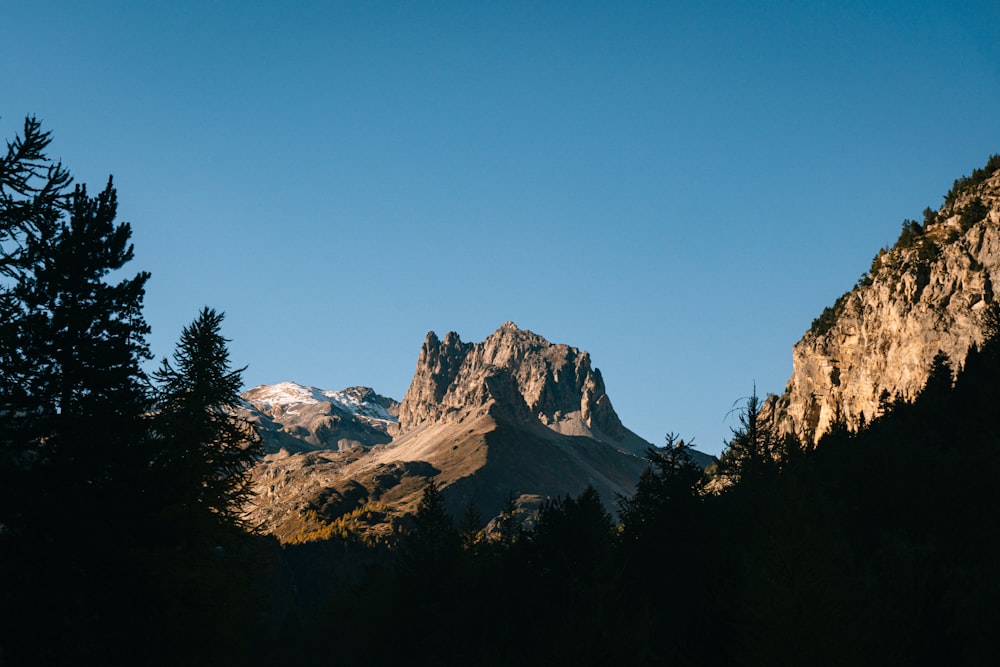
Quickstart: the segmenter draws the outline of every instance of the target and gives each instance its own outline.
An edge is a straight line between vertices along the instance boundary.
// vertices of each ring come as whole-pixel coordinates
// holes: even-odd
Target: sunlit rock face
[[[589,353],[564,344],[553,344],[538,335],[507,322],[480,344],[463,343],[455,332],[450,332],[441,341],[434,332],[428,333],[421,350],[413,380],[400,408],[398,430],[402,434],[427,422],[447,423],[487,414],[524,423],[535,421],[558,433],[590,437],[625,451],[643,453],[649,444],[625,428],[610,404],[599,369],[592,368]]]
[[[994,289],[1000,279],[1000,171],[983,181],[959,191],[937,214],[934,220],[904,248],[901,244],[876,258],[869,274],[830,311],[825,323],[817,322],[793,348],[794,370],[783,395],[772,401],[784,429],[815,442],[839,416],[852,429],[878,415],[882,394],[912,399],[924,387],[935,355],[942,350],[949,358],[955,371],[961,367],[971,346],[983,341],[983,312],[994,299]]]

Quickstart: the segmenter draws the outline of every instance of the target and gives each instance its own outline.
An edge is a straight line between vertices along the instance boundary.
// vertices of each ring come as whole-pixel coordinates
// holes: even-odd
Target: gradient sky
[[[480,341],[507,319],[555,341],[588,349],[625,424],[657,445],[670,430],[717,454],[730,433],[732,404],[752,390],[780,393],[792,369],[791,348],[822,309],[855,283],[880,247],[895,241],[902,221],[940,204],[951,183],[1000,151],[1000,2],[978,2],[412,2],[60,2],[5,0],[0,5],[0,135],[9,140],[29,113],[55,134],[51,153],[94,190],[114,174],[122,219],[133,223],[136,254],[132,269],[151,271],[145,309],[156,357],[170,354],[181,330],[205,304],[223,310],[234,363],[247,366],[246,386],[289,380],[332,390],[362,383],[401,400],[427,331],[457,331],[465,341]]]

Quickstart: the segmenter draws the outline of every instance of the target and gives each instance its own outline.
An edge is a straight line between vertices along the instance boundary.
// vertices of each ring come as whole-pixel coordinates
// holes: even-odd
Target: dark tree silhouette
[[[49,161],[46,151],[51,141],[51,133],[42,131],[40,122],[35,117],[26,117],[22,134],[6,144],[6,152],[0,156],[0,276],[10,278],[24,271],[23,260],[24,243],[27,239],[54,225],[64,208],[67,191],[72,179],[61,163]]]
[[[418,505],[417,512],[414,517],[415,533],[426,537],[433,541],[448,537],[453,531],[453,525],[452,520],[446,509],[445,501],[441,493],[440,488],[434,480],[429,480],[424,487],[421,499]]]
[[[483,541],[483,530],[485,522],[477,506],[470,500],[466,507],[459,525],[458,529],[462,544],[463,550],[468,551],[474,549]]]
[[[945,399],[952,389],[954,382],[954,375],[949,357],[943,351],[939,350],[933,359],[926,383],[921,396],[925,401],[935,404]]]
[[[0,530],[2,571],[20,573],[18,582],[5,582],[3,608],[19,608],[18,620],[3,630],[25,651],[35,645],[37,662],[81,663],[93,659],[96,652],[120,642],[128,611],[138,609],[140,560],[128,557],[141,541],[150,514],[148,425],[149,387],[141,365],[149,356],[142,308],[147,272],[127,276],[124,270],[133,257],[130,224],[116,222],[117,202],[112,180],[93,198],[81,184],[69,191],[69,173],[44,155],[51,138],[32,117],[25,122],[24,135],[9,143],[0,168],[0,450]],[[53,635],[40,642],[30,638],[44,628]]]
[[[26,244],[43,233],[49,236],[63,213],[70,176],[58,163],[53,164],[45,153],[51,141],[51,133],[43,132],[37,119],[29,117],[24,120],[23,134],[6,143],[6,152],[0,156],[0,521],[6,534],[17,534],[23,531],[25,500],[31,486],[29,470],[35,466],[37,456],[31,448],[38,445],[40,401],[27,387],[27,382],[37,370],[37,362],[26,357],[23,346],[28,336],[29,313],[18,292],[24,289],[21,283],[32,278],[33,266],[26,258]]]
[[[140,364],[149,357],[145,336],[149,331],[141,312],[147,273],[109,283],[109,274],[122,269],[134,256],[129,223],[116,224],[117,196],[110,179],[106,188],[95,197],[88,196],[85,186],[77,186],[62,207],[35,214],[34,230],[25,234],[15,256],[18,269],[3,292],[3,365],[0,402],[10,417],[4,430],[5,445],[21,464],[19,472],[31,479],[35,498],[30,510],[43,513],[35,521],[36,527],[60,525],[44,518],[46,512],[61,512],[67,506],[104,513],[103,526],[115,525],[115,516],[128,523],[143,506],[139,501],[126,507],[115,499],[126,493],[141,499],[146,456],[144,437],[149,388]]]
[[[799,453],[800,445],[792,435],[779,433],[775,423],[773,410],[764,411],[763,402],[758,398],[755,386],[752,393],[746,400],[746,404],[739,412],[739,427],[732,429],[733,435],[719,459],[717,467],[717,475],[728,484],[737,484],[750,480],[757,480],[777,473],[788,460]]]
[[[561,499],[547,501],[540,510],[536,525],[530,536],[533,548],[541,562],[554,573],[571,581],[594,580],[610,558],[615,535],[615,525],[610,513],[604,508],[597,491],[589,485],[576,499],[568,495]]]
[[[513,491],[509,491],[503,508],[496,520],[496,529],[499,537],[498,542],[501,549],[511,549],[522,532],[522,521],[518,515],[516,498]]]
[[[184,328],[171,362],[164,358],[154,377],[158,384],[157,414],[154,419],[155,432],[158,439],[154,470],[164,479],[168,494],[166,505],[178,516],[188,519],[203,510],[224,524],[245,527],[243,516],[250,493],[248,473],[250,467],[263,453],[260,439],[251,423],[233,413],[239,402],[243,368],[231,369],[227,341],[221,334],[221,324],[225,315],[205,307],[191,324]]]
[[[168,465],[163,444],[177,445],[178,406],[200,399],[212,417],[184,411],[190,428],[220,416],[207,406],[231,406],[239,374],[228,371],[224,340],[212,340],[213,314],[209,311],[192,331],[194,345],[180,349],[175,368],[164,365],[176,400],[159,412],[157,431],[152,430],[153,392],[142,365],[150,356],[145,338],[149,330],[141,312],[148,273],[127,273],[133,254],[130,224],[117,222],[117,200],[112,181],[94,197],[81,184],[71,189],[69,173],[45,156],[51,136],[31,117],[0,157],[0,574],[0,609],[18,611],[0,626],[0,663],[22,664],[186,664],[221,656],[232,662],[251,637],[250,626],[261,618],[250,562],[267,554],[263,541],[215,525],[211,545],[233,534],[223,550],[166,539],[164,507],[177,498],[207,499],[225,513],[239,495],[238,461],[248,450],[228,451],[211,459],[212,475],[187,475],[182,466]],[[214,397],[197,394],[215,371]],[[230,433],[221,418],[215,435]]]
[[[445,501],[435,480],[429,480],[423,490],[421,499],[413,519],[415,526],[402,545],[402,555],[404,568],[414,573],[424,573],[431,579],[435,579],[449,566],[460,551],[460,540],[458,532],[454,528],[452,518],[446,508]]]
[[[651,464],[641,475],[633,496],[619,498],[619,515],[622,525],[622,538],[627,542],[641,539],[649,534],[669,531],[671,521],[685,512],[691,510],[690,505],[699,501],[704,481],[704,472],[693,460],[690,446],[671,432],[666,437],[666,447],[662,449],[648,449],[647,456]]]

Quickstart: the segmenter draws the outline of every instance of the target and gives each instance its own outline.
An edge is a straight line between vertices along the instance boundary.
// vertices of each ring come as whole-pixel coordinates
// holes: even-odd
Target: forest
[[[147,273],[126,269],[133,257],[130,224],[118,221],[113,181],[94,196],[46,153],[52,136],[31,116],[0,157],[0,577],[0,665],[224,665],[289,664],[568,665],[991,664],[998,656],[1000,496],[993,474],[1000,462],[1000,306],[990,305],[985,322],[988,339],[961,361],[939,356],[924,391],[911,402],[885,395],[880,413],[854,432],[838,424],[813,447],[778,432],[755,391],[742,405],[740,420],[716,466],[706,472],[693,464],[687,444],[674,434],[648,453],[649,465],[631,496],[612,499],[614,516],[593,490],[547,501],[533,525],[520,525],[512,509],[503,513],[489,536],[475,506],[452,518],[436,485],[428,484],[408,533],[394,543],[368,544],[349,535],[285,547],[245,524],[240,509],[248,499],[247,471],[262,451],[252,426],[232,415],[242,382],[222,332],[223,314],[206,306],[181,333],[174,354],[151,371],[142,308]]]

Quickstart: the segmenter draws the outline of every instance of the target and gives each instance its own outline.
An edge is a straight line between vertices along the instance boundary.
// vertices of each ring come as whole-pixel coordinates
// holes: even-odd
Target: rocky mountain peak
[[[994,156],[984,169],[977,169],[972,176],[956,180],[940,211],[925,210],[923,223],[907,220],[894,247],[881,250],[858,283],[821,314],[793,349],[794,370],[783,395],[771,401],[784,429],[816,441],[835,420],[842,419],[850,429],[879,415],[883,397],[913,398],[922,390],[937,352],[945,352],[956,370],[961,367],[971,346],[983,340],[983,312],[995,299],[995,288],[1000,282],[1000,157]]]
[[[367,409],[381,411],[383,398],[363,387],[331,392],[290,384],[258,388],[244,394],[262,428],[269,454],[253,471],[254,485],[259,494],[249,516],[284,541],[306,539],[312,530],[323,530],[347,512],[369,506],[373,524],[357,530],[392,535],[394,521],[416,508],[427,480],[433,479],[445,493],[451,512],[459,513],[471,502],[489,517],[498,514],[513,495],[520,506],[537,506],[544,498],[578,494],[592,485],[612,510],[615,495],[630,494],[647,464],[642,456],[650,445],[622,425],[606,394],[600,372],[592,366],[588,352],[553,342],[508,321],[480,343],[466,343],[453,331],[441,337],[430,331],[421,346],[412,382],[398,410],[398,423],[389,419],[387,406],[381,422],[365,415]],[[338,408],[347,402],[358,406],[348,418]]]
[[[537,422],[559,433],[593,437],[632,451],[645,449],[646,443],[626,430],[611,405],[599,370],[593,368],[589,354],[569,345],[553,343],[508,321],[480,343],[463,343],[456,332],[449,332],[441,341],[434,332],[429,332],[421,349],[412,383],[400,407],[398,432],[402,433],[426,423],[453,422],[488,413],[500,418]]]

